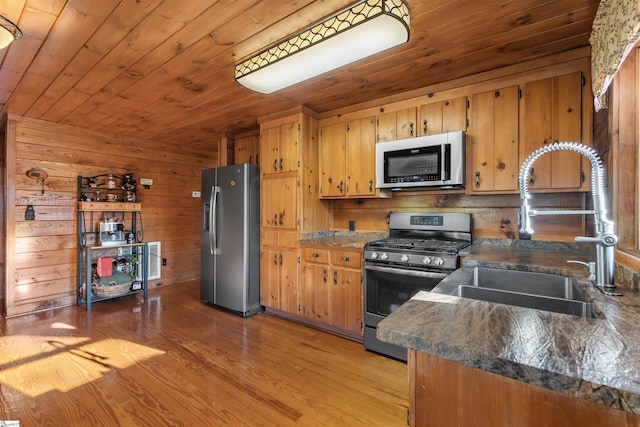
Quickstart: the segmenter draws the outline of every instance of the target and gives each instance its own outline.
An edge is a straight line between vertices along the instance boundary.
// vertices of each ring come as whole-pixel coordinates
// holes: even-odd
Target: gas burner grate
[[[467,246],[469,243],[465,241],[434,239],[412,238],[396,238],[393,237],[369,243],[367,246],[386,249],[395,249],[430,252],[445,252],[456,253],[461,249]]]

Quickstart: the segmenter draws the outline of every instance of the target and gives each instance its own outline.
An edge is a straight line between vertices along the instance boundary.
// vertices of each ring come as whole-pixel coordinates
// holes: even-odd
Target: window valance
[[[592,48],[591,61],[594,101],[596,112],[606,106],[606,93],[609,85],[623,61],[640,37],[640,0],[601,0],[593,24],[590,42]]]

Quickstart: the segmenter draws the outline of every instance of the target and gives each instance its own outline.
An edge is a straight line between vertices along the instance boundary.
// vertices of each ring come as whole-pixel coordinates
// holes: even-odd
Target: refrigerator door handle
[[[212,255],[215,253],[219,253],[218,241],[217,230],[217,225],[218,211],[217,213],[218,196],[220,193],[220,186],[212,186],[211,196],[210,225],[209,235],[210,239],[210,251]]]

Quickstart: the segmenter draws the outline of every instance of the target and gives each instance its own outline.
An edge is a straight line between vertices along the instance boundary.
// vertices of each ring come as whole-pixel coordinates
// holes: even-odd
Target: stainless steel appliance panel
[[[262,311],[259,301],[259,169],[253,165],[243,164],[214,169],[214,183],[205,180],[208,171],[203,171],[203,211],[202,266],[201,296],[202,300],[246,316]]]

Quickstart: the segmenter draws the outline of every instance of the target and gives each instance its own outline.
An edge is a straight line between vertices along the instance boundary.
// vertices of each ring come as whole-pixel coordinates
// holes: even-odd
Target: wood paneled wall
[[[439,212],[450,211],[472,213],[473,238],[488,237],[495,238],[518,239],[517,209],[520,205],[519,195],[487,195],[471,196],[463,194],[445,194],[428,190],[421,191],[395,193],[391,199],[340,200],[334,202],[334,225],[336,229],[347,230],[349,220],[355,220],[357,231],[388,231],[388,215],[392,212]],[[534,217],[533,221],[535,233],[530,237],[535,240],[566,241],[573,241],[575,236],[583,236],[585,232],[593,234],[591,229],[585,231],[585,220],[583,215],[554,215]],[[557,193],[553,194],[533,194],[531,203],[534,208],[554,208],[585,209],[586,197],[587,193]]]
[[[201,191],[201,169],[217,166],[216,142],[212,141],[210,152],[191,151],[188,146],[139,140],[10,115],[7,125],[6,156],[6,237],[5,308],[7,317],[75,303],[77,278],[76,256],[77,240],[76,226],[77,175],[94,175],[110,172],[118,174],[133,172],[138,182],[141,177],[152,178],[154,183],[148,190],[138,185],[138,201],[142,203],[142,223],[144,231],[144,241],[160,241],[162,245],[162,257],[167,259],[167,265],[162,267],[162,279],[151,282],[151,286],[174,284],[198,279],[200,271],[200,198],[192,198],[192,191]],[[30,168],[40,168],[48,173],[42,195],[42,186],[24,174]],[[36,221],[26,221],[24,215],[27,205],[34,205]]]

